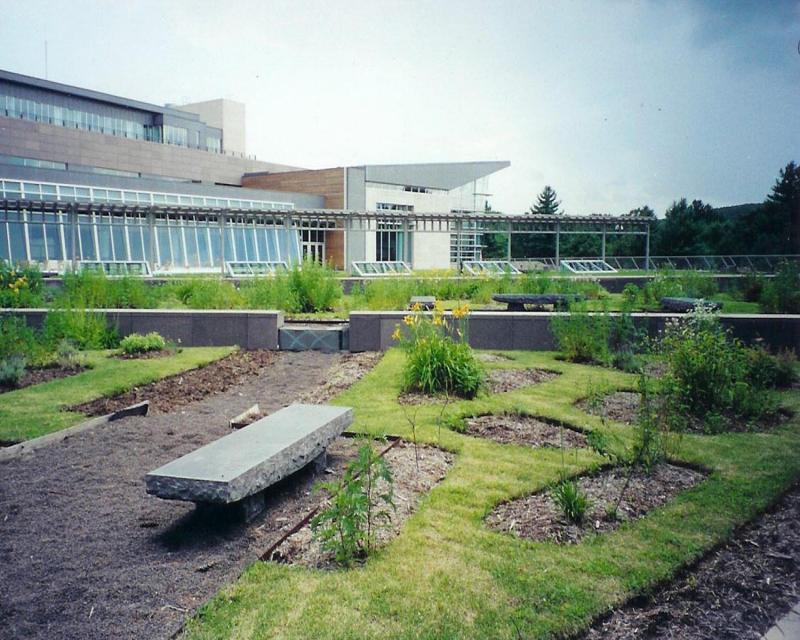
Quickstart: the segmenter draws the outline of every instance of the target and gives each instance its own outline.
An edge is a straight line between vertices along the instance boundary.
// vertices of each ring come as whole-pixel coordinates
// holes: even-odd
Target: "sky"
[[[449,1],[327,0],[253,1],[48,1],[2,2],[0,68],[44,78],[46,41],[48,79],[158,104],[229,98],[246,103],[248,152],[263,160],[311,168],[386,163],[509,160],[512,166],[491,177],[492,209],[513,213],[525,212],[546,184],[556,189],[566,214],[623,213],[646,203],[660,214],[678,197],[699,198],[716,206],[762,201],[789,160],[800,161],[800,1],[777,0],[686,2]]]

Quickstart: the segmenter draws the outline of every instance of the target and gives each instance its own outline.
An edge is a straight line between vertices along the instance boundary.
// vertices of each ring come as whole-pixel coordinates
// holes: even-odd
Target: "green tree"
[[[535,204],[529,210],[530,214],[543,215],[558,215],[562,213],[560,209],[561,202],[557,200],[557,192],[547,184],[539,195]]]
[[[792,160],[779,172],[779,176],[765,202],[765,207],[767,215],[772,218],[773,225],[778,227],[781,240],[788,241],[788,250],[794,253],[800,253],[800,167]]]

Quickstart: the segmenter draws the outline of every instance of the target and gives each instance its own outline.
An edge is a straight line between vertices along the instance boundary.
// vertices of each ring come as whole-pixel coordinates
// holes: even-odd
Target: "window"
[[[403,204],[389,203],[378,202],[376,205],[376,210],[382,211],[414,212],[414,205]]]
[[[376,261],[399,261],[404,259],[404,250],[403,233],[400,229],[400,222],[379,222],[376,237]]]

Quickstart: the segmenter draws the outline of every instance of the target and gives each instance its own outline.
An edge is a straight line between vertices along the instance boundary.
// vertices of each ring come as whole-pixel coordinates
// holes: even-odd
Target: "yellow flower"
[[[440,326],[443,324],[441,316],[434,316],[432,322],[433,326]]]
[[[422,310],[422,306],[419,302],[415,302],[411,307],[411,311],[415,312],[416,313],[420,312]]]
[[[408,326],[412,326],[415,322],[415,317],[411,315],[408,315],[404,317],[403,322]]]
[[[392,333],[391,338],[395,341],[399,341],[402,339],[402,335],[401,330],[399,325],[395,327],[395,331]]]
[[[442,301],[440,300],[436,300],[434,304],[434,310],[440,312],[440,313],[444,311],[444,306]]]
[[[459,319],[467,315],[469,311],[469,306],[466,302],[465,304],[459,306],[454,309],[453,314],[455,318]]]

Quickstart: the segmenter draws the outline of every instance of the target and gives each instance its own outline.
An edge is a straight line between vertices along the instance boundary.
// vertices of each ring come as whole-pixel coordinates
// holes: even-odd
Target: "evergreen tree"
[[[557,195],[555,190],[551,186],[547,185],[538,196],[536,204],[530,207],[529,213],[539,215],[558,215],[562,213],[560,209],[560,203],[557,199]]]
[[[792,160],[781,170],[771,193],[767,197],[765,204],[766,213],[771,219],[768,223],[777,233],[783,247],[775,247],[774,253],[786,251],[794,253],[800,253],[800,167]]]

